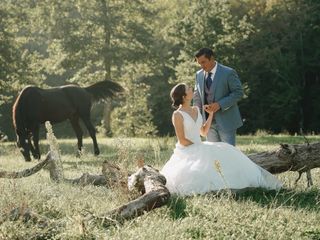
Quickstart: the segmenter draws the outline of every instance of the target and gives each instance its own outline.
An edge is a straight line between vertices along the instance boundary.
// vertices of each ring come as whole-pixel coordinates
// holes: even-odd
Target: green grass
[[[19,179],[0,179],[0,213],[4,214],[16,207],[28,207],[51,220],[53,224],[58,226],[55,230],[47,228],[42,228],[36,224],[19,221],[6,221],[0,225],[0,239],[306,239],[320,239],[320,172],[317,168],[312,171],[314,187],[308,189],[305,174],[295,187],[294,182],[298,175],[294,172],[288,172],[277,175],[279,179],[284,182],[286,188],[278,192],[259,189],[245,191],[235,194],[223,193],[181,198],[173,197],[167,205],[161,208],[154,210],[132,220],[108,228],[89,222],[84,222],[84,218],[88,212],[99,215],[129,201],[130,195],[123,189],[109,189],[102,187],[87,186],[85,187],[54,183],[50,180],[48,172],[44,170],[27,178]],[[145,162],[160,169],[169,158],[174,147],[175,138],[165,138],[132,139],[122,138],[98,138],[101,154],[98,158],[92,155],[92,144],[90,139],[84,139],[85,150],[83,155],[80,159],[75,157],[76,147],[76,139],[59,140],[65,176],[71,178],[79,177],[84,172],[99,174],[101,170],[101,164],[105,160],[118,164],[121,168],[131,171],[136,170],[136,161],[144,157]],[[261,135],[257,136],[238,136],[238,147],[246,153],[274,150],[278,147],[279,143],[303,143],[304,139],[298,136],[278,135]],[[13,143],[0,143],[0,170],[16,170],[32,167],[36,162],[26,163]],[[43,153],[48,151],[47,141],[41,140],[41,149]],[[320,141],[320,136],[308,136],[309,141]]]

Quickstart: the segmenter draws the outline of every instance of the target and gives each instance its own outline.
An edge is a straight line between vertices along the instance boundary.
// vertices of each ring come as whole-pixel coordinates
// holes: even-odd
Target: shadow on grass
[[[186,217],[187,213],[186,212],[186,202],[185,198],[178,197],[176,196],[172,196],[169,201],[167,205],[170,210],[170,216],[171,218],[176,220],[177,219],[181,219],[185,217]]]
[[[305,233],[301,234],[306,237],[308,237],[308,239],[317,240],[319,240],[320,238],[320,229],[318,230],[307,230],[303,232]]]
[[[65,154],[76,155],[78,150],[77,146],[77,142],[75,140],[74,144],[68,143],[59,142],[59,146],[60,150],[63,155]],[[114,147],[107,146],[106,144],[99,144],[100,152],[101,155],[112,153],[116,152],[116,148]],[[93,154],[93,144],[91,143],[84,143],[83,146],[83,150],[84,148],[85,152]],[[47,147],[47,150],[49,150],[49,147]]]
[[[101,159],[84,161],[82,161],[80,157],[78,161],[66,161],[62,160],[64,166],[64,170],[73,169],[73,170],[83,166],[84,167],[102,167],[103,161],[105,160]]]
[[[279,191],[269,191],[262,189],[254,189],[241,192],[235,193],[234,198],[238,201],[252,201],[257,203],[264,207],[266,206],[272,208],[280,207],[283,206],[290,207],[294,209],[304,209],[310,211],[320,211],[320,193],[319,189],[312,188],[305,191],[297,191],[293,189],[283,189]]]
[[[242,136],[239,136],[238,140],[236,141],[240,144],[248,145],[252,143],[253,143],[261,145],[271,145],[283,143],[292,144],[302,144],[306,143],[304,136],[293,136],[295,137],[288,135],[275,135],[257,136],[246,135]],[[309,141],[312,142],[316,142],[320,140],[318,136],[312,136],[308,135],[310,136],[306,136]]]
[[[83,144],[84,153],[79,156],[76,144],[76,142],[75,141],[75,145],[69,143],[61,142],[59,144],[59,148],[60,150],[63,163],[73,165],[86,165],[90,166],[101,165],[101,163],[105,160],[112,162],[113,162],[117,159],[116,154],[117,156],[117,152],[116,148],[108,146],[105,144],[101,144],[99,145],[100,149],[100,154],[97,156],[93,155],[93,148],[92,144],[89,143]],[[41,148],[42,158],[49,150],[49,145],[46,144],[41,146]],[[68,159],[67,155],[70,155],[75,157],[79,160],[77,161],[69,161],[65,160]]]

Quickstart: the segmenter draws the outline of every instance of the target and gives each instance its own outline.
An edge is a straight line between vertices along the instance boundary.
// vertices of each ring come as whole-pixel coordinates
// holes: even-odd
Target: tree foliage
[[[155,135],[157,131],[152,121],[152,111],[148,103],[148,99],[149,95],[150,87],[144,83],[141,78],[145,78],[146,76],[147,66],[141,65],[140,66],[130,67],[125,68],[125,74],[122,76],[126,83],[126,92],[120,102],[119,107],[117,107],[113,113],[112,118],[112,129],[114,129],[116,135],[133,137],[150,136]]]
[[[169,93],[174,83],[183,82],[193,85],[195,74],[199,67],[194,60],[194,52],[204,46],[213,48],[218,62],[232,67],[237,70],[245,90],[245,98],[239,102],[245,123],[241,130],[244,134],[262,129],[273,132],[320,132],[320,100],[320,75],[319,71],[320,33],[319,20],[320,2],[310,0],[265,0],[261,1],[247,0],[215,0],[197,1],[167,0],[159,2],[146,0],[130,1],[101,0],[89,1],[80,0],[66,1],[59,0],[29,1],[18,0],[12,1],[5,0],[0,6],[0,129],[12,138],[11,109],[15,96],[25,85],[32,84],[46,87],[72,83],[84,86],[105,79],[112,79],[126,87],[126,94],[112,102],[111,109],[99,106],[93,112],[93,121],[97,124],[112,121],[112,133],[139,137],[145,134],[156,134],[164,135],[173,133]],[[111,119],[101,115],[114,109]],[[61,132],[73,134],[69,127],[62,127]]]
[[[313,1],[284,1],[258,7],[251,12],[250,20],[254,25],[254,29],[246,41],[239,42],[237,46],[239,58],[238,65],[246,84],[248,98],[242,103],[242,111],[248,121],[245,126],[246,130],[265,129],[275,132],[288,131],[292,133],[303,131],[319,131],[319,126],[315,127],[314,123],[319,115],[319,97],[315,95],[310,99],[312,91],[320,89],[319,74],[319,52],[319,41],[314,40],[320,37],[318,24],[319,20],[318,13],[320,4]],[[264,8],[262,17],[260,8]],[[245,65],[245,69],[240,68]]]

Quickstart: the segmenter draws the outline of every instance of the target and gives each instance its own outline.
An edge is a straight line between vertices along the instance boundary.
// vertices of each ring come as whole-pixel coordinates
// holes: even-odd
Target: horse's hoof
[[[100,154],[100,153],[99,149],[96,149],[94,153],[96,156]]]
[[[76,154],[76,157],[79,158],[82,156],[82,153],[79,149]]]

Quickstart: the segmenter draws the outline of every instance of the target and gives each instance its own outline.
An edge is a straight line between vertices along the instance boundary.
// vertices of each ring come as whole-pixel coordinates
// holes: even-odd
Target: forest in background
[[[242,82],[246,96],[238,103],[245,123],[239,130],[239,134],[249,134],[262,130],[272,133],[320,133],[320,1],[312,0],[204,0],[200,1],[166,0],[161,1],[149,0],[126,1],[120,0],[97,0],[93,1],[75,0],[66,1],[58,0],[2,0],[0,7],[0,130],[14,140],[14,131],[12,123],[12,105],[19,92],[27,85],[34,85],[47,88],[71,83],[86,86],[105,79],[110,79],[119,83],[126,89],[125,93],[111,101],[94,105],[92,112],[92,119],[99,133],[114,136],[126,136],[130,137],[152,135],[160,136],[173,134],[171,119],[172,112],[169,93],[173,85],[179,82],[194,84],[195,72],[200,68],[194,61],[194,53],[201,47],[213,47],[218,62],[236,69]],[[58,136],[74,135],[70,126],[62,123],[55,131]]]

